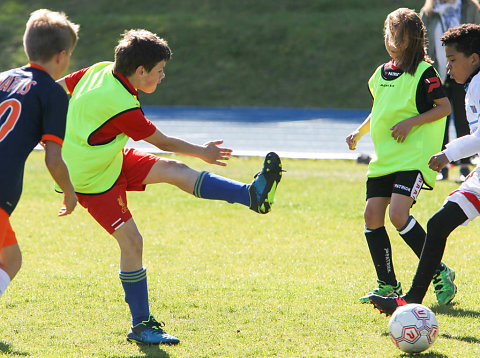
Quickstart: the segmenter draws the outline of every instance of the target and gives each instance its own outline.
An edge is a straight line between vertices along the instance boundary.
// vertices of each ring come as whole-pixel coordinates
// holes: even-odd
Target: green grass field
[[[16,279],[0,300],[0,355],[11,357],[325,357],[402,357],[386,335],[388,320],[369,305],[358,304],[357,299],[376,285],[374,271],[363,235],[364,185],[366,166],[349,161],[284,160],[285,175],[278,192],[273,212],[265,216],[256,214],[242,206],[194,198],[169,185],[152,185],[143,193],[130,193],[129,205],[145,240],[144,257],[148,269],[151,309],[158,319],[165,321],[167,331],[183,340],[179,346],[142,347],[126,342],[125,336],[129,326],[129,315],[118,276],[119,251],[115,241],[98,226],[80,206],[70,217],[56,218],[62,197],[52,191],[52,183],[43,164],[43,153],[35,151],[27,162],[23,197],[11,220],[23,249],[24,265]],[[478,328],[480,309],[478,270],[480,243],[478,239],[478,221],[457,230],[449,241],[444,261],[456,270],[459,293],[451,306],[439,307],[431,289],[424,302],[435,311],[440,326],[440,339],[423,357],[478,357],[480,353],[480,334]],[[262,163],[262,158],[233,158],[227,168],[211,167],[195,159],[175,156],[198,169],[205,169],[243,181],[249,182]],[[417,261],[388,223],[398,277],[408,289]],[[457,186],[452,182],[440,182],[434,192],[423,192],[412,213],[423,223],[439,208],[446,194]]]

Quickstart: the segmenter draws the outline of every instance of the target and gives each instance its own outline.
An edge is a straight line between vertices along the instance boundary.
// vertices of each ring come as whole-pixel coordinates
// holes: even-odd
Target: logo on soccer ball
[[[419,306],[416,306],[412,311],[413,314],[420,320],[425,320],[429,318],[429,310],[425,310],[423,307]]]

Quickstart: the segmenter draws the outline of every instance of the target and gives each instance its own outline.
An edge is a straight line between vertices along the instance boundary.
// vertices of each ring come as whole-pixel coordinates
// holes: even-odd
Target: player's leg
[[[125,300],[130,309],[132,317],[132,326],[127,336],[128,340],[142,343],[159,344],[157,343],[176,344],[180,340],[168,334],[161,328],[163,324],[156,321],[149,311],[147,280],[146,270],[142,265],[143,239],[139,232],[128,208],[125,189],[128,184],[122,172],[117,182],[107,193],[95,195],[84,195],[78,194],[80,204],[85,207],[98,223],[117,240],[121,252],[119,277],[125,292]]]
[[[120,249],[120,267],[121,271],[137,271],[142,268],[143,244],[143,239],[132,217],[130,218],[120,227],[111,234],[118,242]]]
[[[424,183],[422,175],[420,171],[403,171],[395,174],[392,192],[392,198],[389,213],[390,220],[397,230],[402,238],[419,258],[422,251],[426,233],[420,224],[410,214],[410,210],[412,206],[416,201]]]
[[[458,226],[463,223],[467,223],[475,218],[479,215],[480,202],[477,195],[480,193],[480,174],[476,169],[459,188],[458,190],[449,195],[445,204],[429,221],[427,228],[427,233],[425,245],[420,264],[411,289],[407,298],[412,300],[419,301],[423,300],[426,283],[425,280],[431,276],[431,266],[435,262],[439,261],[443,255],[447,238],[452,231]],[[451,301],[454,297],[456,293],[456,287],[453,283],[456,274],[451,270],[438,272],[438,269],[433,275],[433,281],[436,288],[437,300],[440,304],[445,304]]]
[[[22,263],[22,256],[20,248],[18,243],[14,243],[4,247],[0,251],[0,268],[7,273],[12,281],[16,275],[19,271],[21,267]]]
[[[399,234],[416,255],[420,257],[425,240],[426,233],[420,224],[416,221],[414,217],[410,215],[410,208],[414,202],[413,198],[400,194],[393,193],[389,212],[390,220],[397,230]]]
[[[416,273],[409,291],[405,296],[406,302],[421,303],[436,272],[443,256],[448,236],[457,227],[466,221],[467,217],[461,208],[455,203],[451,202],[447,202],[441,209],[430,218],[427,224],[427,232],[425,244]],[[452,300],[456,292],[456,288],[453,284],[453,287],[447,287],[452,291],[445,294],[451,298],[440,303],[445,304]]]
[[[249,207],[253,210],[260,213],[267,213],[271,210],[277,186],[281,179],[282,168],[280,158],[274,153],[270,153],[266,156],[261,172],[257,174],[253,182],[250,184],[243,183],[208,172],[199,172],[178,161],[156,157],[156,161],[142,182],[144,185],[156,183],[168,183],[176,186],[188,193],[195,195],[196,197],[213,200],[222,200],[231,203],[239,203]]]
[[[148,297],[147,274],[146,269],[142,264],[143,240],[132,217],[126,223],[112,233],[112,235],[117,241],[121,250],[120,272],[119,276],[125,293],[125,301],[129,306],[132,317],[132,326],[127,335],[127,340],[139,343],[160,344],[176,344],[180,341],[175,337],[166,333],[162,328],[164,324],[156,321],[154,317],[150,314]]]
[[[397,173],[391,201],[389,213],[392,224],[396,227],[400,235],[407,244],[419,258],[422,252],[424,246],[426,234],[422,227],[410,213],[410,209],[417,199],[423,185],[423,178],[420,171],[406,171]],[[433,284],[438,303],[443,304],[444,291],[452,292],[457,290],[453,281],[455,277],[455,272],[443,263],[439,263],[435,275]]]
[[[384,225],[386,209],[390,201],[390,197],[382,196],[370,196],[378,194],[385,195],[381,189],[382,185],[372,185],[370,178],[367,182],[367,200],[364,214],[366,226],[365,227],[365,236],[371,256],[377,275],[378,287],[359,299],[361,303],[369,303],[368,297],[372,294],[376,294],[389,297],[401,294],[401,285],[396,279],[393,264],[390,241]]]
[[[21,252],[14,232],[10,224],[8,215],[4,210],[0,209],[0,296],[3,294],[13,279],[21,268],[22,260]]]
[[[427,222],[427,233],[424,248],[410,290],[403,296],[396,298],[391,298],[381,297],[377,295],[372,295],[368,298],[372,304],[383,313],[390,315],[394,312],[397,307],[409,303],[422,303],[429,286],[441,261],[446,245],[447,238],[454,229],[469,219],[474,218],[468,216],[460,206],[454,202],[448,202]],[[449,290],[444,290],[441,297],[444,304],[448,303],[455,296],[456,288],[453,291]]]

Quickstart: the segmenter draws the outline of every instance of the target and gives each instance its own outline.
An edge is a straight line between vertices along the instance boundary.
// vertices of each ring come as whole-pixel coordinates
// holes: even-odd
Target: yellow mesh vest
[[[379,66],[368,82],[369,88],[374,100],[371,115],[370,131],[375,150],[375,157],[369,165],[368,177],[378,177],[399,171],[420,170],[427,186],[434,188],[437,173],[428,167],[428,162],[431,156],[441,150],[442,146],[445,127],[445,117],[436,121],[413,127],[403,143],[398,143],[391,135],[391,129],[396,123],[419,114],[416,104],[416,93],[418,84],[422,75],[431,65],[426,62],[421,62],[418,66],[414,76],[404,73],[394,80],[388,81],[382,78],[381,71],[382,66]]]
[[[109,142],[101,145],[90,145],[87,140],[93,132],[120,113],[141,107],[139,101],[124,87],[122,83],[113,76],[113,62],[103,62],[94,65],[87,71],[75,87],[68,109],[65,137],[62,152],[63,157],[68,166],[72,182],[77,193],[94,194],[105,192],[111,188],[119,176],[123,161],[122,150],[129,138],[122,133]]]

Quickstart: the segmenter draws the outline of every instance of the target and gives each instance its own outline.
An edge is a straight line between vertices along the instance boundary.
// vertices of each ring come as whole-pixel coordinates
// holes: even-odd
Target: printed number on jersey
[[[5,118],[2,124],[0,121],[0,142],[2,142],[11,131],[12,131],[20,117],[22,106],[20,102],[13,98],[0,103],[0,119]]]

